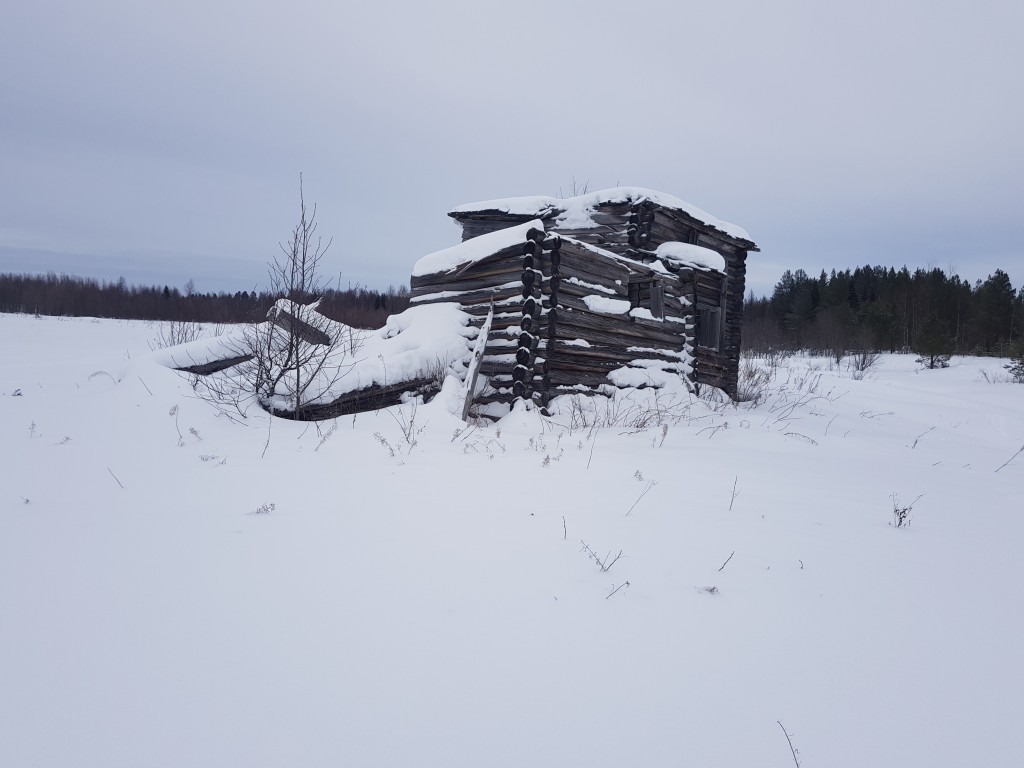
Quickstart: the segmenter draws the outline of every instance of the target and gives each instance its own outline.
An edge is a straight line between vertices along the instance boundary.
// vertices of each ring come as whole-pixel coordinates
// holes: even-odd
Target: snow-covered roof
[[[465,241],[455,246],[426,255],[416,262],[412,271],[413,277],[452,271],[462,265],[484,259],[503,249],[526,241],[529,230],[534,228],[544,230],[543,222],[538,219],[534,219],[523,224],[482,235]]]
[[[637,187],[616,187],[574,197],[560,198],[541,196],[518,197],[484,201],[459,205],[448,213],[457,219],[462,215],[489,212],[543,218],[556,217],[555,226],[570,229],[581,229],[599,226],[590,215],[602,204],[650,202],[663,207],[678,210],[734,238],[750,241],[750,235],[739,226],[723,221],[694,205],[671,195],[649,189]]]
[[[725,261],[722,255],[711,249],[699,245],[674,241],[669,241],[658,246],[655,251],[655,255],[660,259],[673,262],[685,266],[690,266],[702,269],[714,270],[724,273],[726,269]]]

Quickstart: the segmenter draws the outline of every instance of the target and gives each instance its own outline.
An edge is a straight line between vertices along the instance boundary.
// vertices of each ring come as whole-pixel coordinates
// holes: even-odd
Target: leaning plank
[[[267,312],[267,318],[272,324],[310,344],[319,345],[331,345],[331,338],[327,333],[276,305]]]
[[[466,378],[464,389],[464,404],[462,412],[463,422],[467,419],[474,397],[481,361],[487,347],[488,337],[494,314],[494,305],[492,300],[489,313],[477,337]]]

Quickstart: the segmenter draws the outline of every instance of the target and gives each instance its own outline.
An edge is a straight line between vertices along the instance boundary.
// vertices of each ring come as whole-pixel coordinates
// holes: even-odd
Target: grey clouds
[[[404,282],[418,257],[457,242],[459,230],[444,214],[457,203],[518,195],[568,193],[573,180],[595,189],[623,184],[661,189],[746,228],[763,250],[750,258],[750,287],[767,293],[784,269],[808,270],[874,264],[949,268],[974,281],[1001,266],[1019,288],[1024,281],[1023,226],[1017,208],[1024,192],[1022,92],[1024,10],[1012,2],[642,2],[390,3],[262,2],[15,2],[4,7],[0,39],[0,271],[56,271],[180,286],[192,277],[201,290],[240,290],[263,282],[263,265],[296,221],[298,174],[304,175],[307,200],[317,202],[322,235],[335,238],[325,266],[343,282],[381,288]]]

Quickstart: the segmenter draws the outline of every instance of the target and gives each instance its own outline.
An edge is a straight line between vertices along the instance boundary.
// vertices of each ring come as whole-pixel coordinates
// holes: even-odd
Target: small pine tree
[[[1020,356],[1012,360],[1011,363],[1004,366],[1016,383],[1024,383],[1024,352]]]
[[[916,335],[912,349],[920,356],[917,361],[931,369],[948,367],[948,361],[954,350],[954,339],[949,335],[948,330],[936,315],[932,315],[925,322]]]

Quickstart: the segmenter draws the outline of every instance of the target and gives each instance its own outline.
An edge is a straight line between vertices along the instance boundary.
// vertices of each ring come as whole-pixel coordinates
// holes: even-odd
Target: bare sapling
[[[244,352],[249,359],[238,368],[246,386],[266,411],[296,419],[309,418],[308,410],[346,374],[353,364],[352,358],[360,346],[361,334],[329,319],[317,310],[327,287],[319,272],[320,264],[332,241],[324,241],[317,233],[316,206],[306,207],[300,173],[299,197],[300,201],[299,220],[292,230],[288,240],[279,244],[279,253],[268,264],[269,288],[278,300],[268,313],[268,321],[249,327],[244,334]]]

